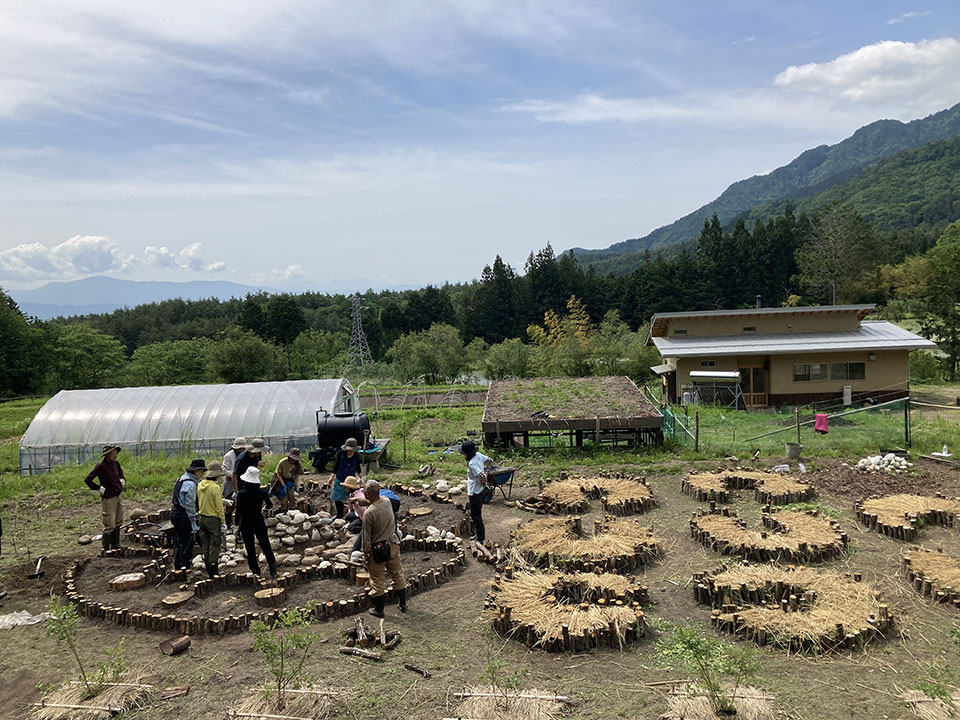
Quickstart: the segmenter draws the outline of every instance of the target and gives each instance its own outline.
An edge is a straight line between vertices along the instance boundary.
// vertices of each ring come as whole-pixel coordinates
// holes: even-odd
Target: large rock
[[[305,554],[301,561],[300,565],[307,566],[311,566],[319,564],[322,560],[316,555],[309,555]]]
[[[281,542],[280,539],[276,538],[271,538],[270,541],[270,545],[271,549],[275,550],[279,548],[281,546]]]
[[[334,528],[338,529],[342,528],[346,524],[346,520],[342,518],[338,518],[333,520],[332,524]]]
[[[265,519],[265,523],[268,528],[275,527],[279,522],[277,517],[269,517]]]
[[[297,534],[298,534],[298,529],[294,526],[290,525],[292,526],[287,526],[285,530],[285,534],[288,536],[293,536]]]
[[[291,516],[287,513],[281,513],[276,515],[277,520],[281,523],[287,524],[291,522]]]
[[[87,545],[93,542],[93,538],[89,535],[82,535],[77,540],[78,544],[83,545]]]
[[[307,542],[311,538],[306,534],[298,534],[294,536],[295,543],[299,544]]]
[[[287,547],[291,547],[295,545],[295,541],[293,537],[289,536],[282,538],[281,543]]]
[[[301,556],[295,554],[287,555],[282,564],[285,566],[294,566],[299,565],[301,560]]]
[[[140,507],[132,509],[129,513],[129,518],[132,520],[138,520],[144,517],[148,514],[146,510]]]

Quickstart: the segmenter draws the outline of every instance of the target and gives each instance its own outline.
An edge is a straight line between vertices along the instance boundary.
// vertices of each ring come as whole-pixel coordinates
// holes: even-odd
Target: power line
[[[355,294],[351,298],[351,309],[352,325],[350,342],[346,359],[346,368],[360,367],[373,363],[369,347],[362,325],[362,312],[360,296]]]

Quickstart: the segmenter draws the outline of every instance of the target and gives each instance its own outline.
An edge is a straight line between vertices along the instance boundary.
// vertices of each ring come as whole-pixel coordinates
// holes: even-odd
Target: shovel
[[[45,572],[40,568],[45,558],[45,554],[38,557],[38,558],[35,570],[34,572],[27,575],[27,579],[37,579],[43,576]]]

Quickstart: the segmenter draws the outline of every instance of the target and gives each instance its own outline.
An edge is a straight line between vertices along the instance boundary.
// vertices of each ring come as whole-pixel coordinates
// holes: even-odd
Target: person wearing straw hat
[[[361,463],[361,457],[357,440],[353,438],[348,438],[337,454],[334,470],[329,479],[328,483],[332,488],[330,498],[336,508],[336,518],[343,518],[345,513],[345,502],[347,498],[347,493],[343,486],[343,482],[347,477],[352,476],[362,480]]]
[[[396,520],[392,506],[386,497],[381,496],[379,483],[375,481],[367,481],[364,486],[365,497],[369,505],[363,516],[362,529],[362,552],[369,574],[371,586],[371,597],[375,605],[368,612],[378,618],[384,617],[386,595],[385,573],[390,574],[401,612],[407,612],[406,597],[407,584],[403,573]]]
[[[218,572],[222,528],[225,522],[224,502],[219,481],[225,474],[220,462],[212,461],[199,484],[197,494],[198,511],[199,515],[197,536],[200,544],[201,553],[208,576],[212,579]]]
[[[221,465],[224,472],[224,478],[222,496],[225,501],[225,526],[230,529],[233,524],[233,507],[237,490],[236,481],[233,475],[237,459],[246,449],[247,441],[245,437],[239,435],[233,442],[230,449],[225,453]]]
[[[178,480],[173,492],[170,520],[176,532],[174,546],[174,565],[176,569],[189,569],[191,565],[194,538],[199,529],[198,520],[197,491],[202,475],[207,469],[205,462],[201,457],[192,461]]]
[[[262,512],[262,507],[272,508],[270,496],[260,485],[261,481],[259,468],[251,466],[240,476],[241,486],[237,496],[236,512],[240,531],[246,551],[248,565],[253,575],[260,576],[257,548],[258,543],[268,565],[271,580],[278,576],[276,559],[270,544],[270,540]]]
[[[122,448],[113,444],[104,446],[101,460],[84,479],[86,485],[100,496],[103,531],[101,540],[103,552],[120,547],[120,529],[123,519],[121,496],[126,482],[123,470],[116,458]],[[100,482],[94,483],[94,478]]]
[[[296,495],[299,490],[299,484],[303,471],[301,461],[301,451],[297,448],[291,448],[286,455],[278,464],[275,470],[271,484],[271,491],[278,498],[280,509],[284,511],[296,507]]]

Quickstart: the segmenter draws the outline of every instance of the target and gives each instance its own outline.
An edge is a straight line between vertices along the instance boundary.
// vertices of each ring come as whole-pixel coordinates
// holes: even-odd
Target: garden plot
[[[696,511],[690,522],[690,535],[702,544],[723,554],[738,555],[744,559],[763,562],[783,560],[814,561],[836,556],[844,552],[848,543],[848,537],[836,522],[820,515],[817,511],[786,510],[772,511],[762,515],[763,530],[752,530],[735,514],[725,509],[710,512]]]
[[[934,497],[918,495],[900,494],[868,499],[857,503],[856,508],[857,519],[871,529],[893,538],[909,542],[915,539],[924,525],[933,524],[953,527],[957,513],[960,513],[960,498],[948,498],[939,493]]]
[[[902,556],[901,569],[908,582],[924,597],[928,597],[938,603],[948,604],[956,609],[960,609],[960,562],[940,550],[934,551],[914,546]]]
[[[727,503],[731,502],[731,492],[735,490],[754,489],[754,499],[761,504],[787,504],[810,501],[816,492],[806,481],[792,476],[769,472],[737,468],[733,470],[722,470],[710,473],[692,473],[682,480],[681,491],[699,501],[713,501]]]
[[[516,507],[539,513],[583,513],[590,509],[590,500],[599,500],[604,512],[615,515],[625,515],[646,512],[652,509],[655,505],[652,491],[643,476],[622,474],[600,475],[593,477],[569,476],[562,472],[560,479],[541,483],[539,497],[526,501],[517,500]]]
[[[797,567],[782,568],[770,565],[754,566],[745,565],[712,573],[697,573],[694,577],[694,595],[696,602],[712,606],[711,622],[718,630],[729,632],[760,645],[770,644],[793,651],[827,652],[845,649],[861,649],[869,642],[880,639],[893,627],[893,618],[887,605],[879,602],[877,588],[861,581],[859,575]]]
[[[518,527],[513,534],[513,546],[531,564],[538,567],[563,568],[580,571],[600,568],[608,571],[625,572],[644,566],[660,557],[663,551],[660,542],[651,529],[643,527],[633,520],[608,518],[595,520],[592,533],[585,532],[581,517],[555,518],[550,517],[533,520]]]

